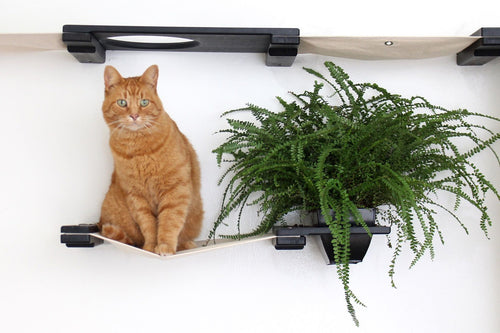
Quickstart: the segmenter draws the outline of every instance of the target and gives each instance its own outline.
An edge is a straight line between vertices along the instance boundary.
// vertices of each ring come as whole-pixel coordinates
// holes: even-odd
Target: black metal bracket
[[[482,65],[500,56],[500,28],[481,28],[471,36],[482,36],[478,40],[457,54],[457,64],[462,66],[469,65]]]
[[[198,52],[229,52],[262,53],[267,53],[266,66],[292,66],[298,51],[298,47],[300,42],[299,29],[295,28],[211,28],[123,26],[63,25],[62,41],[67,45],[67,50],[79,61],[83,63],[105,63],[106,50],[143,50]],[[150,43],[119,40],[113,38],[129,36],[152,36],[182,38],[182,42],[166,43]]]
[[[326,254],[328,258],[329,264],[335,264],[334,253],[332,242],[332,237],[330,229],[326,226],[287,226],[285,227],[274,227],[273,231],[277,237],[275,240],[275,248],[278,250],[294,250],[303,249],[306,244],[306,236],[319,235]],[[351,250],[349,263],[358,263],[362,261],[368,249],[372,238],[363,227],[354,226],[350,228],[350,242]],[[390,234],[391,227],[379,226],[370,226],[368,229],[372,235],[379,234]]]
[[[66,244],[67,247],[93,247],[102,244],[103,240],[99,238],[92,236],[91,233],[99,232],[99,230],[96,224],[80,224],[78,225],[69,225],[61,227],[61,243]]]

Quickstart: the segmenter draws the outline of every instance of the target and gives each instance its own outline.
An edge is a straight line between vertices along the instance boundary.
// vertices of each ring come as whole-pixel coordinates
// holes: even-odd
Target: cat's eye
[[[145,107],[149,105],[150,101],[147,99],[141,99],[140,104],[142,107]]]
[[[127,101],[123,99],[119,99],[118,98],[117,103],[120,107],[126,107],[127,105]]]

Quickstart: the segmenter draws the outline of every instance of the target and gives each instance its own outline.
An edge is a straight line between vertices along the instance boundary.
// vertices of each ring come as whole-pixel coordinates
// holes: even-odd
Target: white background
[[[97,222],[100,205],[109,184],[112,162],[107,142],[108,132],[101,115],[104,65],[81,64],[65,51],[0,53],[1,132],[0,223],[2,238],[0,249],[0,330],[7,332],[455,332],[500,332],[500,310],[500,210],[497,199],[488,197],[494,224],[488,240],[479,228],[477,213],[466,206],[458,212],[470,230],[468,237],[449,215],[439,219],[446,246],[436,245],[437,256],[433,262],[427,257],[409,271],[411,256],[405,248],[396,274],[397,289],[391,288],[387,274],[391,253],[384,236],[375,237],[363,263],[352,266],[352,288],[368,307],[356,309],[362,326],[355,328],[346,310],[341,286],[337,280],[334,266],[326,266],[318,246],[311,241],[303,251],[277,252],[268,241],[169,261],[161,261],[124,253],[109,245],[88,249],[69,249],[58,242],[60,225]],[[424,96],[436,104],[500,116],[500,60],[479,67],[457,67],[453,55],[436,59],[404,61],[360,61],[301,54],[291,68],[265,67],[263,54],[216,54],[135,52],[107,52],[107,63],[116,67],[126,76],[139,75],[154,62],[160,66],[159,92],[166,108],[197,149],[202,166],[206,218],[202,238],[206,236],[220,204],[222,188],[216,186],[221,173],[211,152],[224,138],[213,133],[226,125],[220,114],[249,102],[276,109],[275,95],[287,97],[287,91],[299,91],[311,87],[314,79],[302,70],[303,65],[320,70],[324,61],[331,60],[344,67],[355,82],[374,81],[398,94]],[[484,26],[498,26],[499,1],[484,1],[479,5],[447,1],[422,1],[409,3],[398,1],[258,1],[88,1],[84,2],[23,0],[9,3],[0,3],[0,33],[60,32],[63,24],[104,24],[172,26],[299,27],[303,36],[322,35],[347,36],[352,35],[465,36]],[[475,160],[497,187],[500,183],[499,168],[487,151]],[[487,125],[499,132],[499,123]]]

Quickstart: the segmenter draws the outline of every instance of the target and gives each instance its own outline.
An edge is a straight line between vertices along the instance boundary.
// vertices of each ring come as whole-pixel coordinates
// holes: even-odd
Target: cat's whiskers
[[[119,129],[122,124],[122,123],[121,119],[117,119],[119,120],[112,121],[108,123],[108,126],[113,127],[112,132],[117,131],[115,130]]]
[[[145,118],[144,116],[144,123],[143,123],[145,128],[147,129],[148,133],[152,134],[154,129],[155,125],[160,125],[160,122],[159,122],[155,120],[150,117],[146,116]]]
[[[144,123],[144,127],[149,134],[152,134],[152,129],[151,131],[152,125],[150,123],[146,122]]]
[[[117,130],[120,135],[121,133],[124,129],[125,128],[125,124],[121,123],[123,122],[117,121],[118,123],[118,125],[112,130],[110,134],[114,134]]]
[[[153,119],[151,119],[150,122],[156,125],[160,125],[161,123],[160,122]]]
[[[119,119],[109,122],[108,121],[108,125],[113,125],[121,122],[121,119]]]

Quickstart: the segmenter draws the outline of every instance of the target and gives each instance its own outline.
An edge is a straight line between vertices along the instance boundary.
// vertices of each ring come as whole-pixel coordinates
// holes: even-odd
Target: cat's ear
[[[120,83],[123,79],[119,72],[113,67],[111,66],[106,66],[104,73],[105,90],[106,89],[107,90],[116,85]]]
[[[159,75],[159,70],[157,65],[152,65],[144,72],[140,79],[143,82],[149,84],[154,88],[156,89],[158,77]]]

